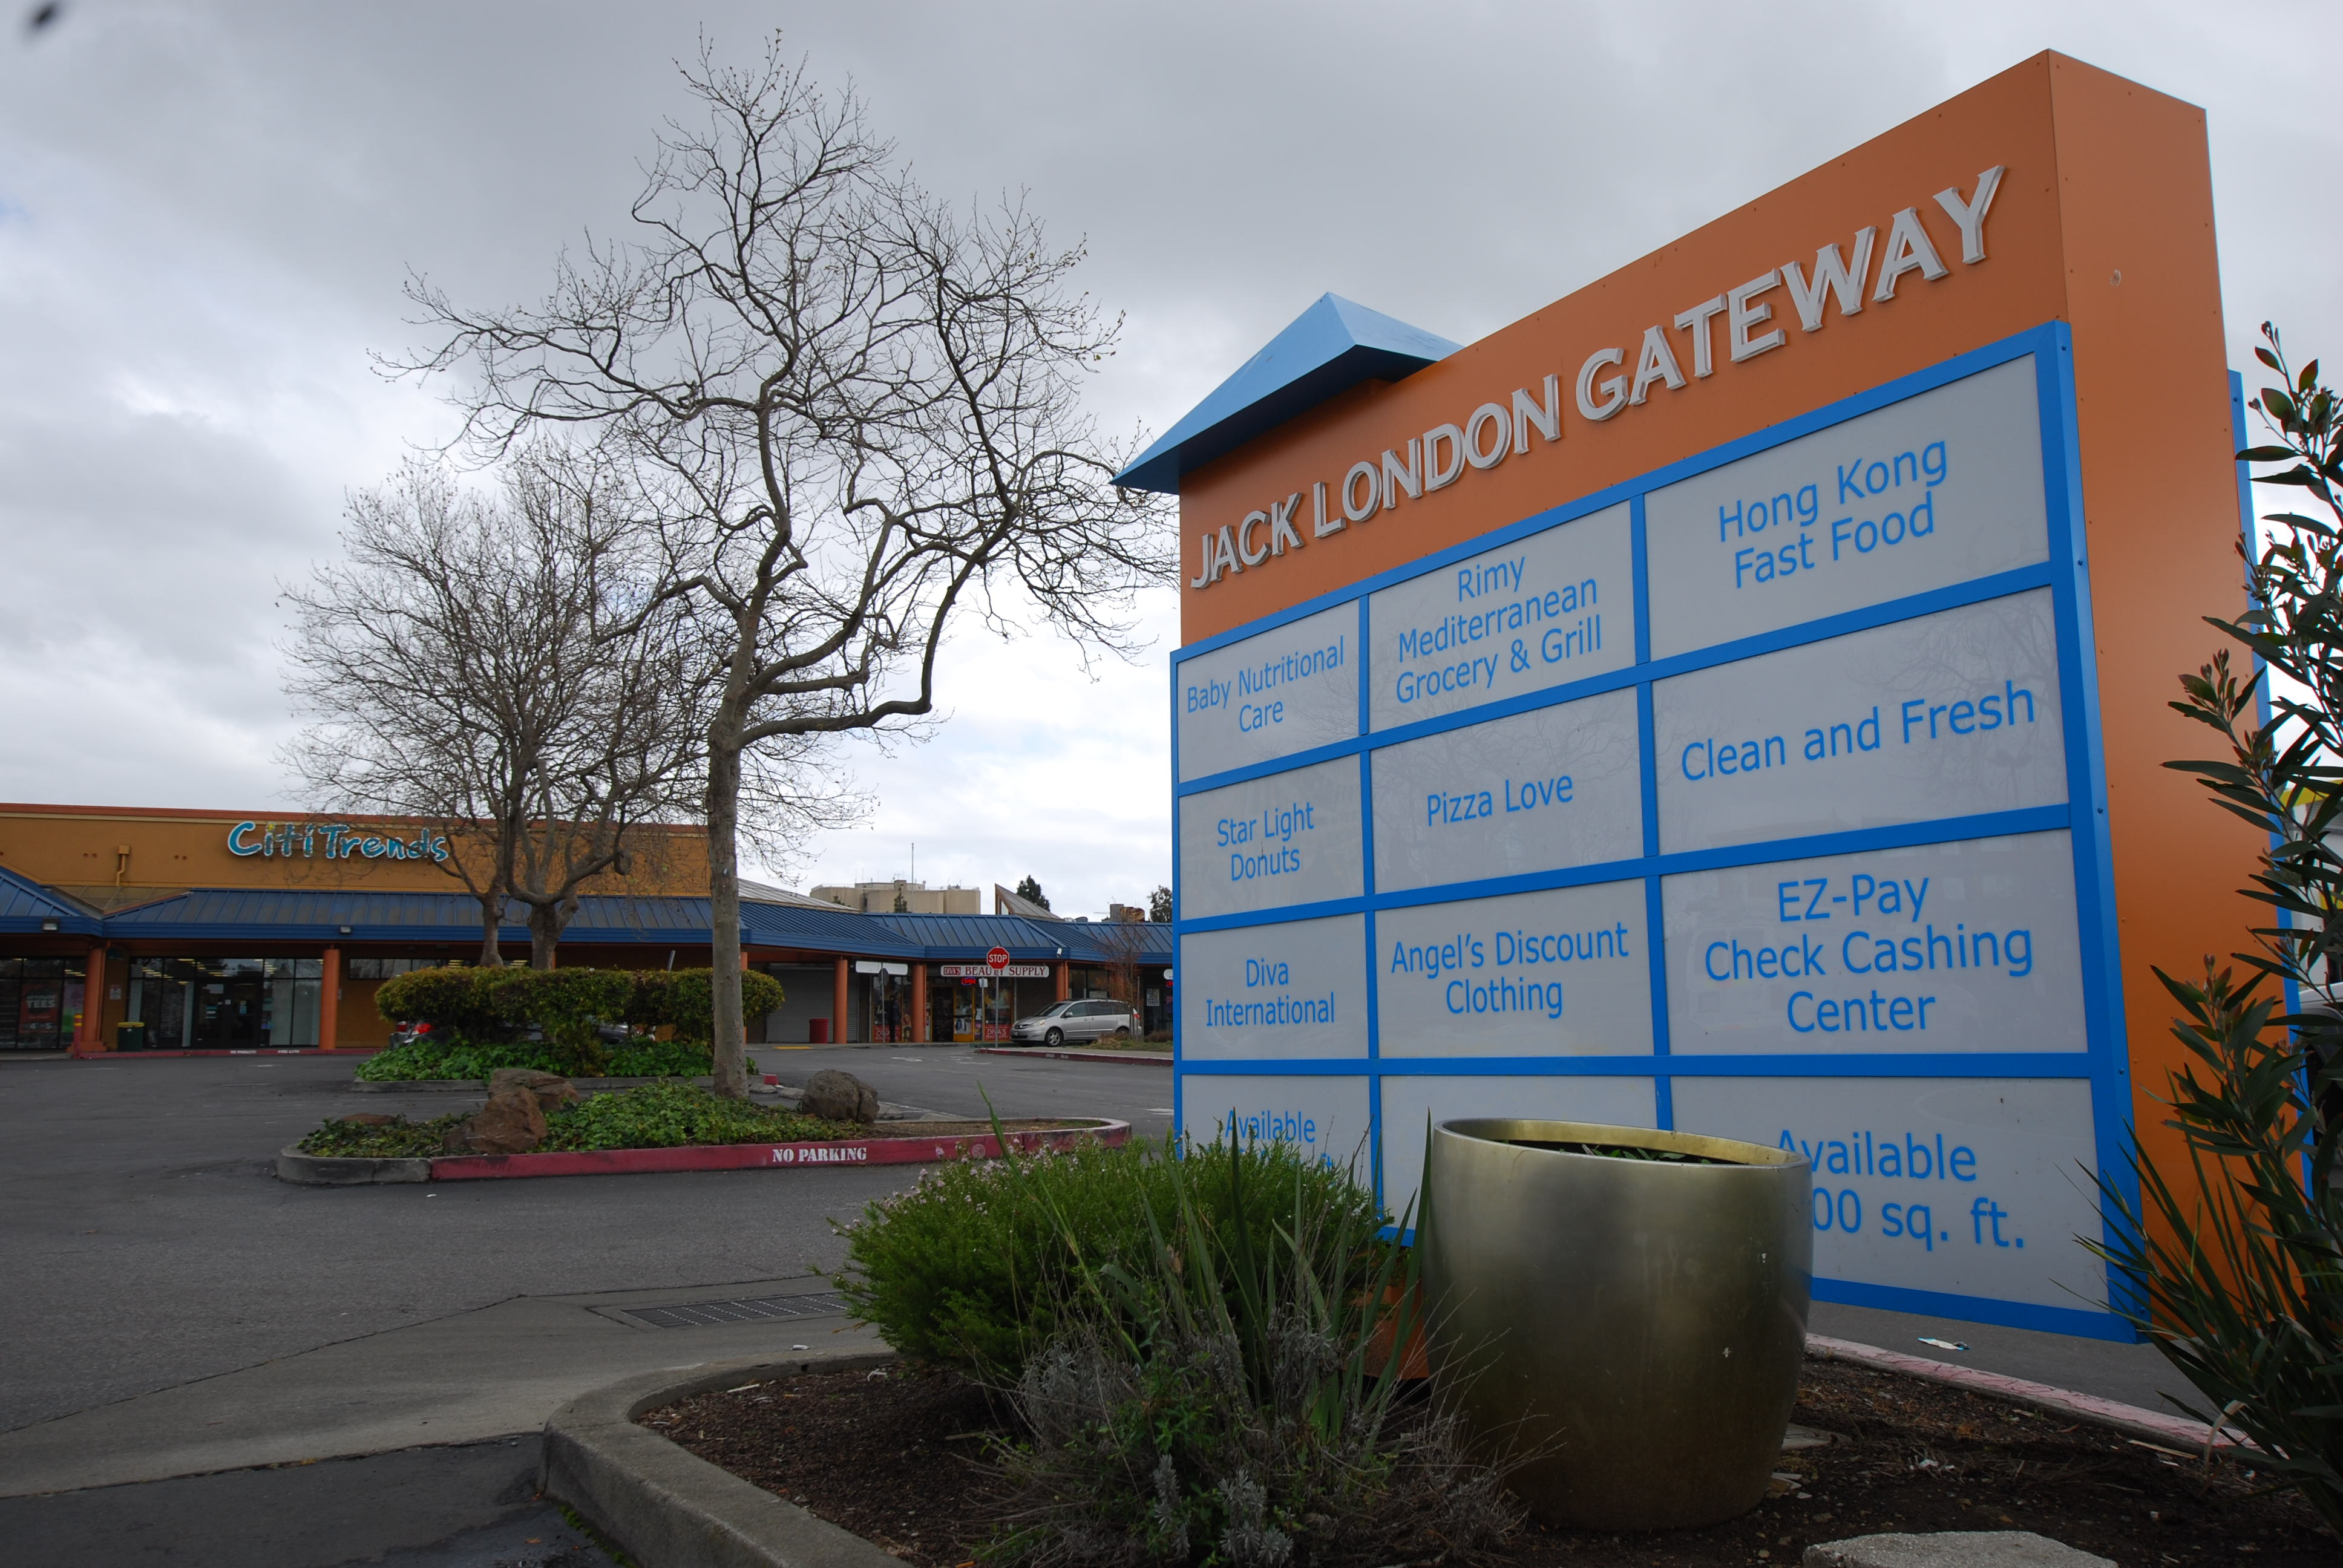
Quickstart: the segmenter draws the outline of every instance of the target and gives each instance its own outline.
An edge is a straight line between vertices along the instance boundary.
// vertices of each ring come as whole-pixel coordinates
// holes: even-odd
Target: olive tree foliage
[[[294,622],[285,648],[288,693],[309,722],[285,755],[318,808],[419,818],[447,839],[450,854],[439,864],[480,902],[483,964],[498,964],[498,930],[508,900],[526,908],[534,965],[546,969],[587,883],[601,873],[659,869],[668,838],[647,825],[689,819],[695,812],[707,708],[707,672],[683,641],[686,616],[654,612],[658,569],[607,463],[594,455],[542,444],[512,454],[491,493],[468,489],[442,467],[411,461],[387,485],[348,501],[343,557],[281,592]]]
[[[2251,656],[2243,668],[2225,648],[2182,682],[2174,709],[2218,736],[2215,757],[2167,763],[2199,779],[2216,805],[2251,825],[2262,847],[2243,894],[2265,910],[2253,950],[2235,954],[2247,977],[2207,958],[2201,980],[2157,973],[2182,1010],[2172,1029],[2187,1054],[2161,1092],[2187,1164],[2165,1171],[2135,1146],[2128,1163],[2139,1197],[2101,1178],[2115,1241],[2097,1249],[2117,1264],[2136,1294],[2117,1305],[2190,1381],[2200,1398],[2189,1413],[2244,1431],[2338,1534],[2343,1534],[2343,399],[2322,381],[2316,360],[2296,370],[2269,325],[2258,357],[2278,379],[2253,401],[2271,440],[2237,454],[2244,462],[2272,466],[2257,482],[2295,487],[2303,508],[2268,515],[2258,546],[2246,552],[2246,611],[2208,623]]]
[[[1066,635],[1081,648],[1129,652],[1134,591],[1176,570],[1162,506],[1108,483],[1123,454],[1101,442],[1078,403],[1081,376],[1111,351],[1119,327],[1070,284],[1081,250],[1054,248],[1021,201],[962,209],[933,198],[916,183],[851,93],[827,92],[772,41],[751,68],[720,67],[708,49],[680,71],[697,116],[664,127],[627,236],[558,263],[552,292],[535,307],[477,312],[420,280],[410,289],[437,345],[392,369],[450,377],[474,447],[498,453],[550,426],[590,427],[628,458],[665,567],[660,602],[685,605],[715,688],[705,731],[719,1093],[743,1094],[737,849],[744,760],[765,747],[915,726],[932,714],[938,659],[950,628],[971,625],[1006,636],[1041,627]]]

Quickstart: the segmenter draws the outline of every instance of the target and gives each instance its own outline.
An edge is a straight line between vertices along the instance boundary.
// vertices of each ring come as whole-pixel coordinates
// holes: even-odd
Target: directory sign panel
[[[1357,733],[1358,659],[1356,611],[1346,607],[1276,627],[1182,663],[1176,721],[1182,780],[1275,759],[1353,737]]]
[[[1711,1131],[1804,1151],[1815,1166],[1816,1292],[1825,1298],[2121,1338],[2099,1267],[2075,1238],[2097,1233],[2088,1176],[2100,1161],[2122,1048],[2098,1003],[2113,978],[2102,910],[2104,823],[2077,789],[2096,745],[2084,592],[2057,433],[2068,417],[2055,327],[2030,333],[1572,507],[1532,518],[1177,657],[1180,988],[1177,1096],[1183,1127],[1307,1127],[1312,1149],[1369,1135],[1387,1204],[1413,1196],[1426,1116],[1542,1115]],[[1210,691],[1279,685],[1292,706],[1265,730],[1221,722]]]
[[[1781,445],[1757,457],[1658,489],[1645,500],[1652,573],[1651,638],[1654,657],[1663,658],[2040,563],[2047,558],[2047,535],[2035,364],[2024,357]]]
[[[1388,729],[1473,708],[1511,696],[1570,684],[1634,662],[1631,511],[1623,504],[1406,580],[1370,597],[1373,726]]]

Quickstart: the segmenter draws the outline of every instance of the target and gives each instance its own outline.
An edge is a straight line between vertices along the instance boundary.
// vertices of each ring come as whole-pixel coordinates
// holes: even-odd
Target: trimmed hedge
[[[713,970],[706,968],[678,970],[632,971],[633,994],[625,1012],[625,1022],[646,1031],[669,1027],[677,1040],[707,1042],[713,1040]],[[752,1019],[779,1009],[786,999],[782,986],[769,976],[751,970],[741,976],[743,1018]]]
[[[528,1067],[576,1076],[698,1076],[709,1072],[713,1025],[713,970],[538,970],[520,967],[478,968],[452,966],[409,971],[383,982],[376,996],[377,1010],[389,1022],[430,1022],[433,1033],[414,1044],[381,1053],[359,1070],[369,1081],[395,1081],[433,1077],[484,1079],[500,1066]],[[753,1018],[782,1006],[784,989],[768,975],[750,971],[742,976],[743,1017]],[[634,1031],[623,1044],[602,1040],[603,1027],[623,1024]]]

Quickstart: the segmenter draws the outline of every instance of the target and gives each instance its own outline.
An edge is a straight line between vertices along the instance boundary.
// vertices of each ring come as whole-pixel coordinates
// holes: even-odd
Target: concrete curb
[[[545,1426],[543,1490],[577,1509],[645,1568],[900,1568],[900,1560],[872,1543],[716,1466],[634,1422],[642,1412],[694,1393],[810,1372],[874,1369],[893,1363],[894,1354],[816,1355],[784,1362],[757,1360],[716,1363],[684,1374],[673,1370],[636,1377],[579,1397],[558,1410]]]
[[[1174,1056],[1168,1053],[1059,1049],[1041,1046],[1025,1047],[982,1046],[976,1049],[979,1053],[1020,1057],[1040,1057],[1062,1060],[1169,1067],[1174,1064]]]
[[[300,1151],[297,1146],[287,1146],[277,1156],[276,1173],[280,1180],[296,1184],[321,1186],[356,1186],[429,1181],[433,1161],[427,1158],[375,1158],[314,1156]]]
[[[327,1050],[321,1048],[250,1048],[148,1049],[141,1048],[82,1050],[75,1049],[62,1054],[75,1060],[124,1061],[140,1060],[269,1056],[317,1056],[359,1058],[371,1056],[386,1047],[364,1046]]]
[[[642,1375],[579,1397],[558,1411],[545,1427],[543,1490],[574,1507],[647,1568],[891,1568],[900,1562],[889,1553],[703,1460],[634,1422],[643,1412],[697,1392],[812,1372],[874,1369],[897,1361],[890,1353],[815,1356],[782,1362],[757,1359],[717,1363],[680,1376],[675,1370]],[[2156,1442],[2203,1449],[2206,1431],[2200,1424],[2086,1394],[1819,1335],[1808,1335],[1807,1353],[1991,1394]],[[2251,1447],[2223,1438],[2215,1446]]]
[[[2258,1451],[2246,1439],[2211,1432],[2203,1422],[2003,1374],[1896,1352],[1862,1343],[1808,1334],[1806,1353],[1811,1358],[1840,1361],[1964,1389],[2115,1430],[2135,1439],[2195,1454],[2213,1449]]]
[[[841,1165],[924,1164],[968,1158],[995,1159],[1002,1152],[993,1133],[919,1134],[917,1122],[898,1123],[898,1136],[851,1140],[489,1155],[446,1155],[426,1158],[312,1157],[289,1145],[277,1155],[277,1176],[297,1185],[353,1186],[394,1182],[511,1179],[709,1171],[826,1168]],[[1091,1141],[1114,1148],[1130,1141],[1130,1122],[1100,1118],[1095,1125],[1012,1131],[1006,1135],[1011,1148],[1025,1154]]]

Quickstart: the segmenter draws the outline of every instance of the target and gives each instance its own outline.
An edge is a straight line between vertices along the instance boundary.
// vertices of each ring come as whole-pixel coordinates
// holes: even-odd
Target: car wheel
[[[1131,1038],[1131,1030],[1128,1026],[1117,1027],[1114,1031],[1115,1037],[1119,1040],[1127,1040]]]
[[[1062,1029],[1053,1027],[1047,1031],[1044,1040],[1045,1045],[1051,1048],[1061,1047],[1064,1042],[1065,1037]]]

